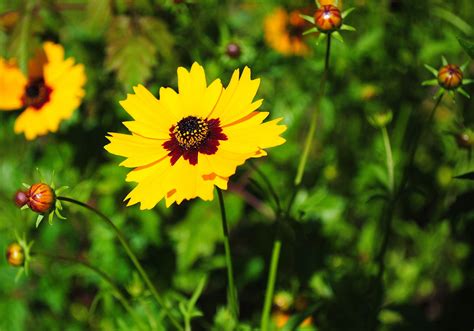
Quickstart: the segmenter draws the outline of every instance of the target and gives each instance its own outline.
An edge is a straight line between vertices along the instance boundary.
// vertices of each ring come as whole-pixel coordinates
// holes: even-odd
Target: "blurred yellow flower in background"
[[[265,39],[268,45],[275,50],[280,53],[287,56],[292,55],[302,56],[309,53],[309,48],[303,39],[303,33],[308,27],[308,23],[298,15],[302,13],[297,10],[289,12],[282,8],[277,8],[265,18],[264,29],[265,35]]]
[[[224,88],[218,78],[208,86],[204,70],[198,63],[194,63],[189,73],[184,67],[178,67],[178,94],[172,88],[160,88],[160,99],[155,98],[142,84],[134,88],[135,94],[130,94],[121,104],[135,121],[123,122],[132,134],[109,133],[110,143],[104,147],[108,152],[127,158],[120,165],[134,169],[128,175],[125,180],[138,183],[125,199],[129,199],[128,206],[141,202],[140,209],[151,209],[165,197],[166,206],[199,197],[205,200],[212,200],[214,185],[222,189],[227,189],[228,178],[235,173],[237,167],[250,158],[258,158],[266,155],[265,148],[276,146],[286,142],[279,135],[286,130],[286,126],[277,124],[282,118],[263,123],[269,113],[256,111],[261,105],[263,100],[253,101],[258,89],[260,80],[251,78],[251,70],[246,67],[240,76],[239,69],[235,70],[228,86]]]
[[[51,42],[45,42],[42,49],[29,63],[28,78],[23,74],[13,60],[6,61],[0,58],[0,110],[6,111],[24,109],[15,121],[14,132],[25,134],[26,139],[33,140],[38,136],[57,131],[61,122],[71,117],[74,111],[80,104],[85,92],[83,88],[86,80],[83,64],[75,64],[72,58],[64,59],[64,50],[62,46]]]

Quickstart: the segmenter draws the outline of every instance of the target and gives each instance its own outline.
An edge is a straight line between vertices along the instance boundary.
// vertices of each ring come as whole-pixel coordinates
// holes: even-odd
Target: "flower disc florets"
[[[320,32],[326,33],[330,33],[339,29],[342,25],[342,17],[339,8],[333,5],[324,5],[317,9],[314,15],[314,21],[317,28]]]
[[[50,101],[50,95],[52,91],[50,87],[46,85],[43,78],[33,79],[29,81],[25,88],[25,92],[22,98],[23,105],[26,107],[31,107],[36,110],[40,110],[43,106],[45,104]]]
[[[189,116],[179,121],[173,131],[174,135],[180,146],[186,150],[197,148],[208,138],[209,134],[209,127],[206,121],[200,118],[193,116]]]
[[[447,90],[453,90],[461,86],[463,78],[463,73],[461,69],[458,65],[452,64],[447,64],[440,68],[437,75],[438,81],[441,86]]]
[[[15,242],[15,243],[10,244],[7,248],[6,253],[6,258],[8,263],[12,266],[16,267],[20,267],[24,265],[25,259],[25,254],[23,249],[21,245]]]

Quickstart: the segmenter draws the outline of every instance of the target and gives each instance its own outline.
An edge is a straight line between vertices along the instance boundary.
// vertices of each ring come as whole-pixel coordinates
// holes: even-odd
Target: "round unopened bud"
[[[7,248],[6,255],[7,261],[11,266],[18,267],[23,266],[23,265],[25,261],[25,256],[24,251],[20,244],[16,243],[11,243]]]
[[[233,43],[229,43],[226,48],[226,54],[231,58],[239,58],[241,54],[241,50],[240,46],[236,43],[232,42]]]
[[[324,5],[317,9],[314,15],[314,19],[317,29],[321,32],[325,33],[329,33],[338,30],[342,25],[342,17],[339,8],[333,5]]]
[[[16,205],[21,208],[22,207],[28,202],[28,197],[26,192],[20,190],[15,193],[14,200]]]
[[[386,126],[392,121],[393,116],[392,111],[388,110],[386,111],[374,111],[367,113],[367,117],[369,124],[376,128],[382,128]]]
[[[55,194],[53,189],[49,185],[42,183],[32,184],[27,193],[28,197],[28,203],[29,208],[35,212],[42,214],[50,212],[54,208],[55,202]]]
[[[474,133],[470,130],[465,130],[465,131],[457,133],[455,136],[456,142],[459,148],[470,150],[471,150],[474,145]]]
[[[439,69],[438,74],[438,81],[440,85],[444,88],[448,90],[452,90],[457,88],[462,85],[463,73],[459,66],[452,64],[447,64]]]

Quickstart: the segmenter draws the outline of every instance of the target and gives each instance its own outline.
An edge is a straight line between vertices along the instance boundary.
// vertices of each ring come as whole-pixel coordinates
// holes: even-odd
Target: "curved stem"
[[[273,245],[272,254],[270,265],[269,276],[268,275],[267,285],[264,304],[261,321],[261,331],[268,331],[270,313],[271,311],[273,296],[275,287],[277,272],[279,260],[281,247],[281,241],[278,236]]]
[[[325,64],[323,76],[321,80],[319,90],[317,96],[316,105],[315,109],[312,114],[309,130],[307,134],[304,147],[303,152],[299,161],[297,172],[294,182],[295,186],[300,186],[303,176],[308,157],[312,146],[313,139],[317,125],[317,121],[319,116],[320,100],[324,97],[326,82],[328,78],[329,68],[330,51],[331,41],[331,34],[328,34],[327,39],[325,60]]]
[[[143,323],[133,310],[128,301],[114,282],[110,276],[98,268],[84,261],[71,257],[64,256],[51,254],[42,252],[35,252],[30,255],[35,256],[40,256],[45,257],[52,260],[59,260],[70,263],[75,264],[79,264],[95,273],[99,276],[113,289],[114,295],[124,308],[128,312],[135,322],[142,330],[147,330]]]
[[[103,222],[113,229],[123,247],[152,294],[155,299],[160,305],[164,311],[166,316],[167,316],[175,327],[179,330],[183,330],[182,326],[181,326],[177,320],[171,313],[164,301],[157,291],[150,279],[130,247],[123,234],[107,216],[100,211],[80,201],[76,200],[72,198],[59,196],[57,199],[63,201],[69,202],[77,205],[87,209],[93,212],[100,217]]]
[[[392,151],[391,147],[390,140],[386,127],[385,126],[381,128],[384,144],[384,146],[386,154],[386,162],[387,170],[389,185],[390,194],[393,195],[394,185],[394,165]]]
[[[230,245],[227,220],[225,209],[224,201],[222,191],[218,188],[217,188],[222,224],[224,239],[225,254],[227,271],[228,280],[229,304],[232,313],[236,321],[238,320],[239,311],[237,299],[237,291],[235,285],[233,273],[232,257],[231,256]]]

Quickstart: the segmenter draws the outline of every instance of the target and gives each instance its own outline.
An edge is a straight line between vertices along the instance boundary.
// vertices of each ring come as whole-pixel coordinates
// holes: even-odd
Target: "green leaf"
[[[293,315],[284,326],[281,330],[282,331],[290,331],[297,330],[298,328],[304,320],[316,311],[319,306],[315,305],[313,305],[304,311],[300,313]]]
[[[188,303],[188,308],[187,306],[188,312],[192,312],[194,309],[196,303],[205,287],[207,283],[207,278],[206,276],[201,279],[192,296]]]
[[[467,172],[464,174],[455,176],[452,178],[461,179],[474,180],[474,171],[469,171],[471,172]]]
[[[474,41],[465,39],[460,37],[457,38],[459,43],[466,52],[471,58],[472,59],[474,59]]]
[[[38,228],[38,227],[44,218],[44,215],[43,214],[39,214],[37,217],[36,224],[36,228]]]
[[[170,58],[172,55],[172,48],[173,40],[164,23],[152,17],[132,18],[125,16],[118,16],[111,23],[107,36],[107,55],[105,63],[107,69],[116,72],[118,80],[128,88],[139,83],[144,83],[151,77],[152,69],[157,63],[157,55]]]

